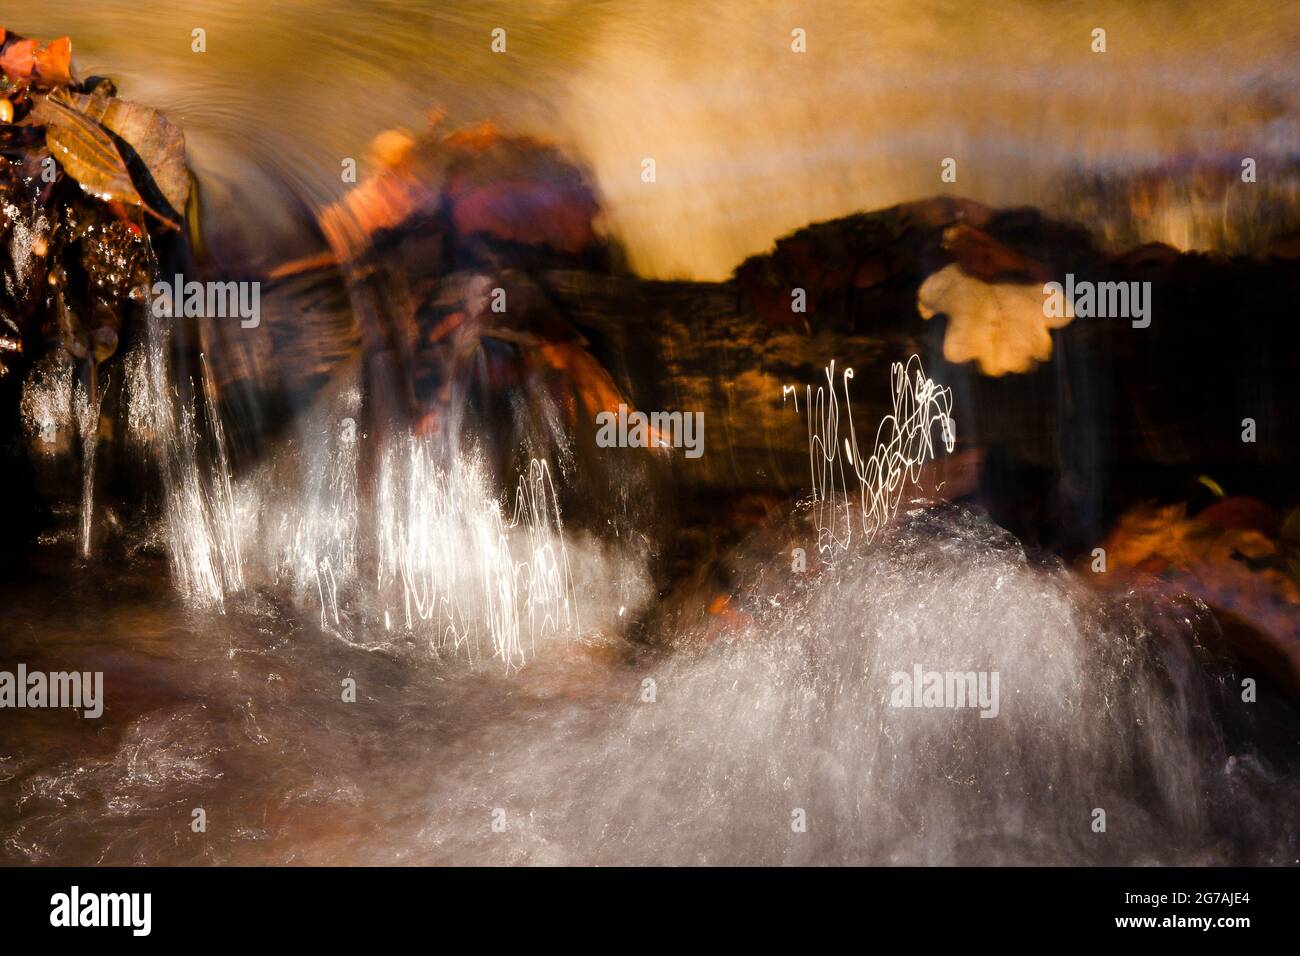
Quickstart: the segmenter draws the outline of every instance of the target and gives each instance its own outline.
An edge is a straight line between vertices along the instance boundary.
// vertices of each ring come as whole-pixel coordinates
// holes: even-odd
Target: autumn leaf
[[[42,87],[64,86],[73,83],[71,68],[71,42],[69,37],[61,37],[42,47],[37,40],[23,38],[0,31],[0,43],[3,47],[0,57],[0,69],[13,82],[30,82],[34,80]]]
[[[917,309],[924,320],[942,312],[949,317],[942,350],[946,360],[955,363],[977,360],[982,373],[994,377],[1009,373],[1024,373],[1051,357],[1052,345],[1048,330],[1065,326],[1071,321],[1070,317],[1052,318],[1044,314],[1042,286],[1037,284],[989,283],[967,275],[958,264],[952,264],[928,277],[918,291]]]
[[[61,99],[51,96],[37,102],[31,115],[46,128],[46,136],[51,152],[70,175],[86,189],[105,201],[118,200],[134,205],[143,205],[143,200],[135,189],[124,162],[108,132],[101,126]]]
[[[72,47],[70,38],[62,37],[50,42],[45,48],[35,52],[35,72],[43,84],[50,86],[71,84],[73,80],[71,69],[71,57]]]
[[[138,156],[160,192],[176,214],[183,214],[187,204],[190,190],[190,178],[186,158],[184,133],[158,111],[151,108],[112,97],[74,94],[70,97],[74,105],[90,119],[96,121],[131,147]]]
[[[65,93],[57,92],[38,101],[31,114],[46,127],[46,140],[51,152],[66,172],[86,190],[105,202],[117,201],[142,208],[160,220],[173,226],[179,225],[150,207],[136,189],[124,160],[108,130],[75,107]]]
[[[34,40],[15,40],[6,46],[0,54],[0,69],[10,79],[17,82],[30,80],[35,69],[38,43]]]
[[[1020,253],[985,232],[966,223],[960,223],[944,228],[941,241],[942,248],[952,254],[964,273],[985,282],[1025,281],[1044,282],[1049,276],[1048,270],[1043,264]]]

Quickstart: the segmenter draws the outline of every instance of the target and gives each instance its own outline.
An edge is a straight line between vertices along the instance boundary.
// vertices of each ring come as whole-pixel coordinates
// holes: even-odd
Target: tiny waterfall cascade
[[[233,474],[219,405],[206,359],[199,362],[199,386],[177,387],[165,320],[154,317],[143,353],[127,358],[129,427],[155,458],[161,481],[165,535],[175,587],[192,603],[222,609],[253,584],[285,583],[299,603],[315,605],[321,627],[360,642],[397,631],[422,634],[431,649],[497,660],[509,670],[523,665],[547,638],[579,626],[572,576],[551,471],[548,463],[533,459],[517,482],[512,507],[491,494],[491,477],[476,454],[457,452],[405,428],[369,435],[356,426],[362,398],[352,386],[305,415],[295,440],[242,476]],[[377,471],[369,483],[362,478],[363,445],[377,446]]]

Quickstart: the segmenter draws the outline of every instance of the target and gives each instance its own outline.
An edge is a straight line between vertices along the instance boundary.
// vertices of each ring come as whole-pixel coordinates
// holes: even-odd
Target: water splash
[[[501,710],[493,689],[464,702],[456,720],[484,722],[426,758],[439,773],[420,776],[386,818],[397,829],[422,821],[412,840],[355,845],[337,859],[434,863],[661,865],[887,864],[991,865],[1283,862],[1294,857],[1297,808],[1274,797],[1296,783],[1295,756],[1262,750],[1257,735],[1241,733],[1255,715],[1233,703],[1231,676],[1204,670],[1202,636],[1215,631],[1205,606],[1097,594],[1058,564],[1045,566],[986,517],[951,504],[905,511],[870,546],[860,537],[836,560],[793,574],[784,558],[758,557],[741,570],[733,625],[689,645],[631,670],[587,662],[585,672],[531,687],[546,715],[535,731]],[[983,720],[974,709],[906,709],[890,706],[890,674],[918,663],[937,670],[999,672],[1003,697],[997,718]],[[481,824],[497,806],[511,822],[504,836]],[[388,780],[397,787],[408,767],[394,758]],[[1106,834],[1091,829],[1095,807],[1107,812]],[[653,704],[640,697],[646,677],[659,688]],[[581,681],[586,697],[575,702],[566,689]],[[805,832],[791,826],[796,810],[808,821]]]
[[[8,231],[8,268],[2,271],[6,294],[13,300],[22,301],[30,295],[34,273],[34,265],[38,258],[38,251],[46,246],[50,231],[50,221],[42,211],[38,199],[39,190],[33,185],[29,199],[35,207],[30,214],[18,205],[8,201],[0,206]]]
[[[148,448],[162,484],[163,515],[172,575],[179,591],[194,601],[224,609],[227,596],[244,588],[242,549],[243,517],[235,502],[235,493],[222,422],[215,409],[206,362],[200,363],[200,375],[209,413],[199,420],[198,397],[192,379],[184,394],[176,387],[171,354],[171,335],[164,318],[150,315],[143,353],[126,362],[129,442]]]
[[[354,390],[343,397],[346,414],[332,434],[328,429],[316,429],[314,453],[325,456],[308,469],[300,507],[283,509],[269,532],[275,552],[271,559],[277,565],[277,578],[291,580],[302,598],[314,591],[319,606],[321,627],[340,626],[339,582],[352,583],[358,576],[360,504],[357,485],[359,439],[353,414],[361,399]]]
[[[387,622],[397,618],[407,629],[427,628],[433,647],[467,651],[472,659],[478,659],[485,639],[507,670],[520,667],[536,652],[538,640],[576,623],[572,584],[560,518],[548,465],[534,459],[518,483],[513,514],[507,519],[499,502],[486,493],[486,477],[477,459],[440,464],[427,441],[408,436],[390,443],[381,462],[377,510],[378,558],[375,585]]]
[[[286,585],[297,604],[315,609],[320,627],[353,644],[387,643],[397,633],[420,638],[434,653],[451,652],[477,663],[489,656],[509,671],[523,666],[549,638],[579,627],[573,580],[551,473],[547,463],[533,459],[518,480],[511,510],[491,492],[492,482],[477,454],[455,452],[409,430],[393,429],[371,436],[356,427],[362,400],[356,387],[346,387],[303,418],[298,431],[302,440],[282,447],[265,464],[240,477],[234,476],[209,369],[201,363],[202,415],[167,382],[171,372],[160,334],[144,355],[127,361],[129,430],[145,437],[158,464],[163,488],[165,535],[176,587],[194,604],[224,610],[234,596],[250,594],[256,586]],[[376,460],[373,478],[363,482],[361,467],[369,454]]]
[[[932,433],[937,424],[946,450],[951,453],[956,442],[951,389],[939,386],[925,375],[920,359],[914,355],[905,364],[896,362],[891,365],[892,411],[881,420],[870,454],[863,455],[853,424],[849,385],[854,376],[853,368],[845,368],[840,377],[845,413],[844,432],[841,436],[840,401],[833,360],[824,370],[826,384],[815,389],[806,385],[805,411],[807,420],[812,499],[820,552],[826,553],[834,547],[847,548],[852,539],[854,509],[845,464],[857,480],[857,509],[861,530],[869,543],[897,513],[906,489],[918,483],[923,465],[936,457]],[[792,396],[798,412],[798,394],[795,386],[784,386],[783,399]]]
[[[92,383],[88,386],[79,380],[75,387],[73,412],[76,422],[81,451],[81,476],[82,482],[79,517],[78,546],[82,558],[87,559],[91,556],[94,524],[94,488],[100,425],[100,413],[105,389],[94,382],[92,377]]]
[[[102,402],[108,387],[107,381],[100,383],[92,372],[89,384],[78,376],[71,357],[57,350],[38,363],[24,381],[20,401],[20,412],[27,439],[38,460],[58,468],[57,459],[63,454],[77,454],[80,466],[76,528],[73,534],[78,554],[84,559],[92,555],[95,514],[95,482]]]
[[[72,421],[73,369],[70,357],[59,349],[36,365],[24,381],[20,401],[20,410],[25,430],[35,449],[43,457],[54,456],[63,441],[70,435]]]

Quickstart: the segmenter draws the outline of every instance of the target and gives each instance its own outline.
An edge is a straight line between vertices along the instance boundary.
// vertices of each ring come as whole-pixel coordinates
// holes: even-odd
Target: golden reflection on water
[[[627,244],[634,268],[659,276],[719,277],[782,234],[813,221],[947,191],[995,204],[1031,203],[1074,213],[1081,207],[1072,173],[1185,168],[1193,160],[1224,165],[1251,154],[1277,176],[1300,149],[1300,20],[1287,0],[1073,4],[1019,0],[993,6],[948,0],[886,0],[803,5],[749,0],[705,4],[667,0],[434,3],[409,0],[284,0],[177,4],[160,0],[20,0],[5,13],[10,28],[32,35],[71,34],[80,71],[113,74],[127,96],[161,107],[184,124],[217,230],[270,255],[278,233],[298,228],[289,194],[317,205],[342,193],[341,159],[364,157],[367,142],[384,128],[419,124],[430,105],[445,107],[451,124],[494,117],[512,128],[554,135],[590,164],[606,201],[608,226]],[[1137,238],[1193,245],[1219,242],[1214,230],[1197,226],[1198,210],[1159,209]],[[945,156],[958,159],[958,182],[941,184],[938,165]],[[258,209],[258,236],[239,227],[246,209]],[[207,53],[191,52],[191,30],[206,29]],[[791,30],[806,30],[807,53],[791,52]],[[491,30],[506,28],[507,51],[492,53]],[[1089,50],[1095,27],[1107,30],[1107,52]],[[656,159],[656,182],[642,182],[643,159]]]

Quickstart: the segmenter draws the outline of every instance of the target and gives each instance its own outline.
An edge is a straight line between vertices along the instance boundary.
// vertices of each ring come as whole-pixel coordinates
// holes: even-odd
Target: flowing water
[[[874,487],[870,535],[831,533],[804,572],[791,570],[790,536],[827,531],[818,507],[794,506],[787,525],[754,534],[732,556],[736,590],[721,614],[701,594],[648,645],[626,639],[658,599],[643,546],[573,526],[556,504],[561,471],[540,460],[510,477],[415,434],[365,432],[355,371],[344,368],[268,457],[235,470],[223,421],[199,410],[206,370],[184,389],[157,327],[126,360],[127,440],[155,463],[161,491],[147,522],[117,514],[126,548],[114,561],[75,560],[93,549],[94,472],[88,470],[66,534],[50,534],[23,574],[2,583],[6,665],[105,672],[106,709],[95,722],[68,711],[7,711],[0,743],[0,861],[62,863],[1008,863],[1297,862],[1295,711],[1273,701],[1242,716],[1239,675],[1213,648],[1217,627],[1206,607],[1136,593],[1106,598],[976,513]],[[825,4],[793,15],[784,5],[607,3],[348,3],[44,3],[8,12],[6,26],[28,35],[72,34],[82,72],[111,73],[125,96],[162,108],[185,127],[212,245],[267,264],[304,239],[304,212],[343,193],[338,167],[385,127],[420,125],[427,107],[555,136],[591,167],[612,230],[642,274],[712,277],[806,222],[937,192],[937,157],[960,156],[960,194],[1074,210],[1111,194],[1077,191],[1091,177],[1131,176],[1170,160],[1216,164],[1243,151],[1281,166],[1297,154],[1297,23],[1283,3],[1101,5],[1085,17],[1063,4],[1006,4],[998,14],[955,3]],[[1152,219],[1100,218],[1113,236],[1249,249],[1274,226],[1259,211],[1191,190]],[[891,707],[893,678],[914,669],[998,675],[998,710]],[[98,404],[55,362],[29,384],[22,407],[32,431],[68,431],[67,408],[90,421]],[[927,457],[951,448],[951,395],[923,425]],[[861,458],[877,477],[910,472],[917,459]],[[1109,30],[1104,60],[1087,52],[1092,26]],[[654,195],[639,180],[644,156],[658,160]],[[508,57],[489,50],[495,26],[508,29]],[[792,28],[807,29],[809,53],[789,51]],[[813,448],[840,447],[838,419]],[[192,29],[206,30],[207,52],[191,51]]]
[[[705,4],[652,0],[427,2],[423,0],[274,0],[261,4],[203,0],[180,5],[159,0],[45,0],[8,5],[9,28],[28,36],[71,34],[82,72],[111,74],[126,95],[162,109],[182,124],[207,203],[207,228],[220,245],[239,244],[251,258],[275,256],[298,238],[300,202],[317,205],[342,195],[341,160],[364,160],[371,137],[390,127],[420,128],[430,107],[447,111],[447,125],[496,118],[512,129],[555,138],[592,167],[611,229],[627,245],[633,267],[650,276],[719,277],[787,232],[812,222],[949,191],[991,204],[1028,204],[1085,217],[1123,242],[1162,240],[1179,247],[1256,246],[1269,238],[1269,210],[1296,208],[1300,138],[1300,24],[1286,0],[1107,2],[1079,9],[1063,0],[1014,0],[991,7],[952,0],[834,0],[797,9],[776,0],[734,0]],[[1140,220],[1094,189],[1096,178],[1145,172],[1177,173],[1177,189]],[[1225,193],[1191,174],[1202,164],[1237,176],[1242,156],[1254,157],[1264,172],[1252,193]],[[946,186],[938,178],[943,157],[958,160],[958,182]],[[647,156],[658,164],[653,189],[640,180]],[[1091,53],[1091,32],[1107,30],[1107,52]],[[790,50],[795,28],[806,30],[807,53]],[[490,49],[495,28],[506,29],[506,54]],[[206,30],[206,53],[192,53],[192,31]],[[257,229],[246,228],[248,209],[257,209]]]
[[[1295,761],[1258,743],[1279,737],[1276,727],[1239,724],[1230,675],[1207,676],[1195,636],[1214,627],[1203,608],[1101,600],[1058,567],[1033,562],[1001,529],[960,509],[921,507],[905,512],[890,535],[806,576],[790,576],[785,562],[753,558],[734,622],[720,634],[706,618],[684,629],[693,640],[674,653],[634,652],[619,638],[591,632],[553,647],[515,674],[435,656],[410,638],[368,647],[341,638],[262,593],[242,600],[225,614],[185,606],[146,564],[87,574],[73,585],[51,560],[33,586],[4,594],[9,617],[20,622],[9,646],[33,668],[71,665],[106,672],[107,709],[96,725],[68,712],[25,712],[0,761],[2,852],[8,862],[439,863],[1150,863],[1295,862]],[[1000,714],[889,707],[889,674],[925,669],[1000,672]],[[340,684],[355,679],[357,703],[341,702]],[[206,834],[190,830],[195,808],[206,811]],[[1107,812],[1107,833],[1091,830],[1097,808]],[[807,832],[791,828],[801,810]]]

